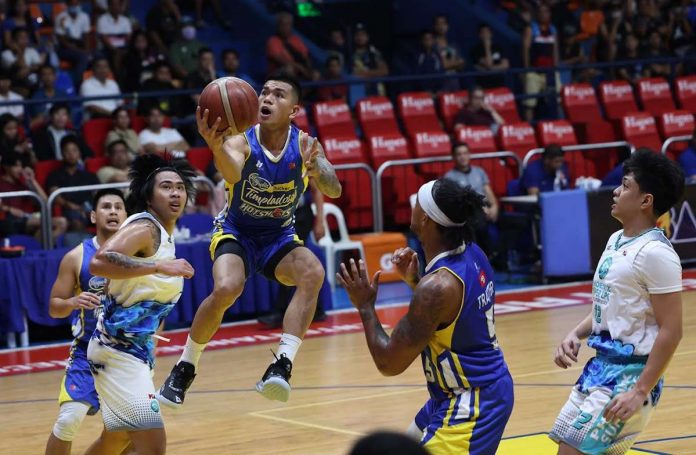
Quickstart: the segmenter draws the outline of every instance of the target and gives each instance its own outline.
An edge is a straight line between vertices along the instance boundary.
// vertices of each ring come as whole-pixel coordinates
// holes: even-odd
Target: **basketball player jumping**
[[[52,317],[61,318],[72,315],[72,329],[74,340],[71,346],[69,362],[61,384],[59,399],[60,411],[46,447],[46,455],[70,455],[72,443],[86,415],[94,415],[99,409],[99,401],[87,359],[87,347],[91,336],[95,329],[98,315],[102,310],[102,301],[107,279],[90,274],[89,263],[97,249],[117,231],[126,218],[125,204],[123,194],[117,189],[103,189],[94,196],[93,205],[94,209],[90,214],[90,219],[96,227],[96,236],[86,240],[66,254],[60,262],[58,274],[51,291],[49,312]],[[98,454],[110,451],[112,446],[121,447],[123,441],[113,441],[109,434],[103,436],[88,449],[87,454]]]
[[[131,180],[129,201],[137,213],[129,217],[115,234],[101,246],[90,262],[90,273],[109,278],[108,295],[104,302],[104,309],[88,347],[87,355],[100,401],[105,433],[115,433],[124,440],[130,439],[138,454],[163,454],[166,450],[166,436],[152,378],[154,359],[154,334],[180,297],[183,287],[183,278],[191,278],[195,271],[185,259],[175,259],[175,247],[172,235],[176,222],[193,196],[195,171],[185,160],[171,160],[152,154],[138,157],[131,166],[129,174]],[[107,450],[99,453],[108,455]]]
[[[227,206],[217,218],[210,249],[213,260],[214,289],[197,310],[183,354],[160,390],[159,397],[163,404],[173,407],[180,407],[195,375],[199,359],[208,342],[219,328],[224,314],[243,291],[245,280],[251,273],[258,272],[285,285],[297,287],[284,317],[283,330],[276,358],[256,385],[257,391],[268,399],[287,401],[290,393],[289,381],[295,356],[313,317],[324,273],[321,263],[310,250],[303,246],[294,230],[294,212],[311,176],[319,190],[328,197],[335,198],[341,195],[341,185],[318,140],[309,137],[290,123],[300,110],[301,90],[295,79],[283,74],[267,79],[259,97],[259,123],[242,134],[233,136],[217,132],[219,118],[209,128],[207,111],[197,110],[198,129],[212,151],[217,169],[222,173],[227,185]]]
[[[582,339],[588,338],[588,346],[596,350],[596,356],[588,362],[560,412],[550,434],[551,439],[559,443],[559,454],[621,454],[627,452],[647,423],[660,397],[663,385],[662,376],[682,337],[682,283],[680,259],[661,230],[655,227],[658,217],[669,210],[681,197],[684,191],[684,176],[677,164],[663,155],[639,149],[623,165],[623,182],[613,192],[612,216],[622,223],[623,228],[610,237],[593,279],[593,307],[591,313],[568,334],[556,350],[554,362],[564,370],[576,362]]]
[[[411,248],[396,250],[392,259],[397,271],[414,292],[407,314],[399,321],[390,337],[383,328],[374,307],[376,299],[380,271],[376,273],[371,284],[364,262],[350,262],[350,272],[343,263],[337,278],[345,288],[363,323],[368,346],[374,361],[381,373],[388,376],[397,375],[405,371],[420,353],[430,396],[408,431],[432,454],[492,454],[496,452],[513,407],[513,382],[496,337],[493,314],[495,297],[494,272],[485,254],[473,241],[473,221],[483,214],[483,197],[469,187],[462,187],[455,182],[443,178],[423,184],[417,194],[417,202],[412,213],[411,228],[422,244],[428,264],[423,277],[419,277],[418,255]]]

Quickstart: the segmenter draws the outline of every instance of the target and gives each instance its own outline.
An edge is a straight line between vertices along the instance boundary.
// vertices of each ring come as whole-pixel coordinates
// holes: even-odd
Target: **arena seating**
[[[493,132],[488,126],[459,126],[455,131],[455,137],[457,142],[463,142],[468,144],[471,153],[484,153],[497,151],[497,148]]]

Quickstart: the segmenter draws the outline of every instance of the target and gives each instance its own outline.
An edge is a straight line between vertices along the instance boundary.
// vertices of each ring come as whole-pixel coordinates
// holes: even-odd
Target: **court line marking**
[[[635,444],[649,444],[661,442],[666,442],[679,440],[690,439],[696,438],[696,434],[692,435],[680,436],[674,437],[670,437],[655,439],[636,442]]]
[[[255,417],[301,426],[348,435],[353,436],[364,436],[366,433],[357,432],[329,426],[315,424],[308,422],[297,420],[284,418],[276,416],[263,414],[260,412],[252,412],[247,414],[253,417]]]

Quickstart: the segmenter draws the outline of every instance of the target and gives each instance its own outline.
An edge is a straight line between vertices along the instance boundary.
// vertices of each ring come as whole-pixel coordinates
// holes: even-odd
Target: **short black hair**
[[[117,108],[113,110],[111,114],[111,117],[114,121],[118,116],[121,111],[128,113],[128,110],[123,106],[118,106]]]
[[[286,83],[290,85],[294,91],[297,98],[297,104],[302,104],[302,91],[301,86],[297,78],[291,75],[286,72],[279,72],[269,76],[264,80],[264,84],[269,81],[278,81]]]
[[[113,195],[119,197],[125,203],[125,198],[123,193],[121,190],[114,188],[107,188],[99,190],[95,193],[92,200],[92,204],[93,210],[97,210],[96,209],[101,198],[109,195]]]
[[[224,61],[224,59],[228,54],[233,54],[239,58],[239,53],[236,49],[232,48],[227,48],[221,51],[221,57]]]
[[[117,139],[109,143],[107,147],[107,154],[110,155],[113,153],[113,150],[116,145],[120,144],[127,148],[128,150],[128,146],[125,141],[121,139]]]
[[[19,119],[13,115],[9,113],[4,113],[0,115],[0,129],[1,131],[8,123],[13,122],[19,123]],[[3,134],[2,133],[0,130],[0,134]]]
[[[210,53],[214,55],[213,50],[209,47],[203,47],[199,49],[198,54],[197,54],[199,58],[204,54],[206,53]]]
[[[72,134],[69,134],[65,136],[60,140],[60,148],[61,152],[67,144],[75,144],[78,148],[79,151],[80,147],[80,143],[78,140],[77,136],[76,136]]]
[[[91,67],[92,71],[93,70],[95,69],[98,62],[102,61],[106,61],[106,62],[110,67],[110,64],[108,58],[102,55],[97,55],[92,62]]]
[[[645,147],[640,147],[623,163],[623,175],[632,174],[641,192],[651,194],[653,198],[653,213],[657,217],[668,211],[673,206],[683,197],[685,186],[685,174],[678,164],[664,155],[656,153]]]
[[[157,154],[145,154],[137,157],[133,162],[129,170],[130,186],[130,194],[127,201],[127,206],[129,209],[129,213],[143,212],[147,210],[149,202],[152,198],[155,186],[155,176],[159,173],[165,171],[172,171],[177,173],[183,180],[187,195],[187,201],[193,201],[195,197],[195,187],[194,180],[196,173],[194,169],[189,162],[183,159],[174,159],[168,154],[161,156]]]
[[[19,34],[23,32],[29,34],[29,32],[27,28],[23,27],[16,27],[16,28],[12,30],[11,35],[13,39],[17,39],[16,38]]]
[[[164,114],[161,108],[157,105],[153,105],[149,107],[146,112],[147,116],[149,116],[153,113],[151,112],[155,111],[155,110],[162,114]]]
[[[1,164],[3,168],[8,167],[12,167],[18,163],[22,163],[22,157],[20,153],[13,151],[9,151],[11,152],[4,153],[2,157]]]
[[[338,62],[339,64],[341,63],[341,59],[338,55],[334,54],[332,54],[327,57],[325,61],[325,66],[327,67],[334,61]]]
[[[432,189],[434,201],[443,213],[455,223],[467,223],[462,227],[446,227],[438,224],[438,229],[451,248],[456,248],[465,243],[469,244],[475,240],[474,231],[475,224],[483,215],[483,209],[487,205],[484,197],[469,186],[463,186],[453,180],[440,177],[435,183]]]
[[[168,62],[164,60],[161,60],[154,63],[153,67],[153,71],[152,69],[153,74],[157,72],[160,68],[166,67],[170,69],[171,71],[171,66]]]
[[[456,150],[460,147],[464,146],[465,147],[470,151],[470,147],[468,143],[463,141],[455,141],[451,151],[452,156],[455,156],[456,152]]]
[[[427,451],[415,440],[403,434],[394,432],[384,431],[379,431],[363,437],[356,442],[349,454],[350,455],[427,455]]]
[[[69,104],[63,103],[54,103],[49,110],[49,115],[52,115],[51,116],[57,112],[62,109],[66,110],[69,115],[70,113],[70,109],[68,105]]]
[[[558,144],[553,143],[548,145],[544,148],[543,155],[543,159],[552,159],[564,156],[564,152],[561,146]]]
[[[56,69],[51,65],[47,63],[43,63],[39,68],[39,74],[42,70],[47,69],[56,74]]]
[[[483,22],[478,25],[478,32],[480,33],[481,30],[485,28],[491,29],[491,27],[488,23],[484,22]]]

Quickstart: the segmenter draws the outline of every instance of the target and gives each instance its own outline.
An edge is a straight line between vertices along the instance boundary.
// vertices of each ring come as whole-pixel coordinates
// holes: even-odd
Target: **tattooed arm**
[[[112,279],[125,279],[157,273],[157,264],[153,261],[141,258],[152,256],[159,247],[161,239],[160,229],[151,220],[141,219],[135,221],[115,233],[110,239],[105,242],[95,254],[90,263],[90,273]]]
[[[305,163],[307,174],[313,178],[318,189],[326,196],[334,199],[340,197],[342,192],[342,187],[334,168],[325,155],[324,149],[316,138],[311,138],[305,135],[302,140],[302,144],[306,144],[303,148],[303,156]]]

